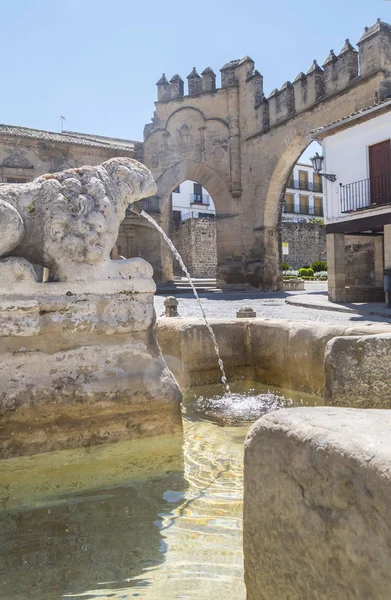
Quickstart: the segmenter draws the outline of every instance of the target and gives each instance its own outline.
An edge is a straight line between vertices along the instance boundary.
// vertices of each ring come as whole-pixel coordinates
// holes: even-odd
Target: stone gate
[[[391,26],[379,20],[372,26],[366,28],[358,43],[358,52],[347,39],[338,56],[332,50],[321,68],[315,59],[305,75],[302,71],[292,82],[287,81],[266,98],[263,89],[263,77],[255,68],[254,61],[248,57],[227,63],[221,70],[221,88],[216,88],[216,74],[208,67],[199,75],[195,68],[188,76],[188,95],[184,96],[184,82],[178,74],[169,80],[164,76],[157,82],[158,98],[152,122],[144,129],[144,162],[152,171],[158,184],[158,196],[162,204],[162,222],[169,223],[170,197],[174,188],[187,178],[196,181],[208,190],[215,203],[217,215],[218,281],[221,287],[254,287],[272,291],[280,288],[280,216],[287,178],[296,161],[312,140],[309,135],[311,130],[349,115],[384,99],[391,92]],[[163,280],[172,278],[172,266],[166,250],[162,250]]]

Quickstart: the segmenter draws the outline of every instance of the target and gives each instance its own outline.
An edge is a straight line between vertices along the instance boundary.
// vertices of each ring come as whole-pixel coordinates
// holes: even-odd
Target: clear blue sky
[[[163,71],[170,77],[178,72],[184,80],[194,65],[200,72],[207,66],[211,66],[217,74],[222,65],[230,60],[249,55],[255,60],[256,66],[263,75],[266,94],[309,68],[314,57],[322,65],[331,47],[338,53],[347,37],[356,44],[366,25],[372,25],[379,16],[385,21],[391,22],[391,3],[384,0],[282,0],[278,1],[250,0],[239,2],[231,0],[164,0],[16,0],[1,4],[1,65],[0,122],[58,131],[60,127],[59,114],[66,115],[65,129],[142,140],[143,125],[151,120],[156,96],[155,84]]]

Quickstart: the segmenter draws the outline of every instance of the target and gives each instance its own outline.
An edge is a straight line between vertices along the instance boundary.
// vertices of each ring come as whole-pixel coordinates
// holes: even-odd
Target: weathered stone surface
[[[245,578],[248,600],[271,600],[288,598],[292,600],[358,600],[390,598],[391,592],[391,511],[390,507],[391,483],[391,445],[390,441],[391,411],[363,410],[319,407],[287,409],[268,414],[262,418],[250,429],[245,446],[244,475],[244,546]]]
[[[65,335],[45,335],[39,342],[40,347],[32,349],[31,341],[13,352],[2,351],[0,373],[0,413],[1,417],[0,436],[0,454],[1,458],[155,436],[181,431],[180,392],[159,353],[150,332],[140,332],[132,334],[118,334],[105,340],[104,335],[88,336],[83,344],[83,336],[74,336],[70,339]]]
[[[25,185],[5,185],[0,188],[1,217],[7,225],[2,237],[0,256],[9,252],[43,266],[48,267],[54,280],[65,281],[82,281],[106,279],[118,276],[112,269],[110,253],[118,237],[119,226],[124,217],[128,205],[155,192],[156,187],[148,168],[129,158],[114,158],[96,167],[88,166],[43,176]],[[26,232],[23,237],[23,224]]]
[[[329,342],[326,349],[325,358],[325,400],[327,404],[360,408],[391,408],[391,335],[386,333],[368,336],[337,337]]]
[[[182,389],[190,386],[207,384],[221,381],[221,373],[217,361],[216,353],[209,333],[202,319],[161,318],[157,322],[155,329],[159,344],[166,362],[180,384]],[[249,376],[250,358],[247,352],[247,321],[241,320],[221,321],[213,318],[210,322],[218,342],[220,354],[223,359],[226,373],[230,380],[239,379],[242,375]]]
[[[257,380],[273,385],[279,385],[286,388],[316,394],[322,396],[324,387],[324,369],[323,365],[325,348],[328,341],[337,335],[344,335],[344,325],[333,325],[322,323],[295,322],[272,320],[268,320],[260,327],[257,321],[249,324],[249,333]]]
[[[255,318],[256,316],[256,312],[249,306],[245,306],[243,307],[242,307],[237,311],[236,316],[238,318]]]
[[[25,259],[16,257],[11,257],[0,260],[0,289],[4,290],[6,288],[10,286],[12,287],[15,283],[33,283],[37,282],[37,275],[32,264]]]
[[[175,297],[171,296],[170,296],[165,299],[164,303],[165,309],[165,316],[168,317],[178,317],[178,301]]]
[[[120,276],[116,279],[96,283],[91,288],[91,282],[70,282],[21,284],[22,291],[0,295],[0,403],[1,427],[0,458],[167,434],[181,431],[180,392],[160,353],[152,327],[154,323],[153,294],[155,290],[151,267],[141,259],[111,261]]]
[[[22,218],[17,210],[13,206],[6,202],[0,202],[0,218],[1,228],[0,249],[0,256],[1,256],[13,250],[20,242],[24,235],[25,231]]]

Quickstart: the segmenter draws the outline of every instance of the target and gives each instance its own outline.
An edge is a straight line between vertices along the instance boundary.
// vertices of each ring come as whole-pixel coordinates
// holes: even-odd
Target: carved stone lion
[[[54,281],[83,281],[112,278],[113,274],[110,253],[117,240],[120,222],[124,219],[127,207],[134,202],[156,193],[156,186],[149,170],[139,162],[128,158],[113,158],[97,166],[87,166],[53,174],[44,175],[27,184],[9,184],[0,186],[0,257],[21,257],[32,263],[47,267]],[[0,261],[0,270],[2,263],[9,270],[12,263],[6,258]]]

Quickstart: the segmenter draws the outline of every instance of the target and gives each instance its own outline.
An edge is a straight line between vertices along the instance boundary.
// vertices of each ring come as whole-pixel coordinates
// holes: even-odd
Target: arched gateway
[[[184,97],[184,83],[177,74],[168,82],[164,75],[158,82],[158,99],[152,123],[145,126],[144,161],[154,174],[158,187],[158,195],[164,206],[173,189],[185,179],[192,179],[203,185],[213,197],[217,211],[218,281],[221,286],[254,287],[266,290],[278,289],[281,283],[279,265],[280,261],[279,222],[282,201],[288,176],[295,162],[310,142],[311,130],[349,115],[385,98],[391,91],[391,26],[378,20],[374,26],[365,29],[356,51],[347,39],[338,56],[332,50],[321,68],[315,60],[307,73],[300,73],[293,82],[288,81],[278,90],[274,90],[267,99],[263,93],[263,79],[249,57],[232,61],[221,68],[221,88],[216,89],[216,76],[209,67],[199,76],[195,69],[188,76],[188,95]]]

